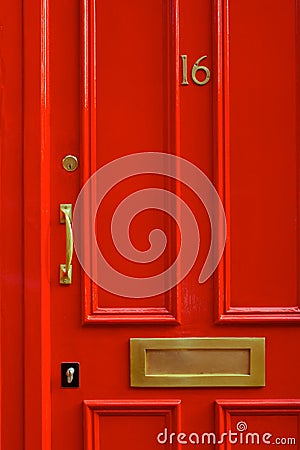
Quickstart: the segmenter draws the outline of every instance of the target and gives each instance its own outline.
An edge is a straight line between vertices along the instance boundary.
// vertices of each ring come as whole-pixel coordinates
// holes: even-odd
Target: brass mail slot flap
[[[195,387],[218,386],[230,387],[247,386],[265,386],[265,338],[225,338],[152,338],[142,339],[134,338],[130,339],[131,379],[131,387]]]

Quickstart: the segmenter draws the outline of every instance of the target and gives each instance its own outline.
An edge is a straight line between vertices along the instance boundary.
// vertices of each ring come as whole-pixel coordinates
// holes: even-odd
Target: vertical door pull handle
[[[72,221],[72,204],[60,204],[60,223],[65,223],[66,227],[66,264],[60,264],[60,284],[72,284],[72,268],[73,244],[73,235],[71,223]]]

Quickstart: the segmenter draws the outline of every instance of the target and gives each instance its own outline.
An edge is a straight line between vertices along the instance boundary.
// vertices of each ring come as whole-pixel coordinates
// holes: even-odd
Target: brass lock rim
[[[72,172],[76,170],[78,167],[78,159],[75,155],[67,154],[62,160],[62,165],[64,169],[68,172]],[[72,164],[73,162],[73,166]]]

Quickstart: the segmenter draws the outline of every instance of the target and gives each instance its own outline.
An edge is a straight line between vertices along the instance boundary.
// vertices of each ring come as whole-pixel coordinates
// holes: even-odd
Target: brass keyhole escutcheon
[[[63,166],[66,171],[71,172],[75,171],[78,167],[78,160],[76,156],[72,155],[68,155],[63,158],[62,163]]]

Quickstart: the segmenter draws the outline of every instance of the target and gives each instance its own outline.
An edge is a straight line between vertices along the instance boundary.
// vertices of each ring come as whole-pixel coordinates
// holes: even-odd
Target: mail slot
[[[265,338],[201,338],[139,339],[135,338],[130,340],[131,368],[131,387],[166,387],[237,386],[265,386]]]

